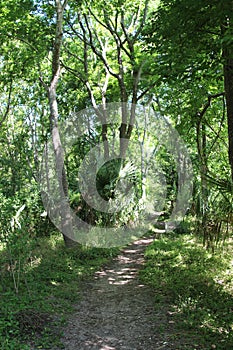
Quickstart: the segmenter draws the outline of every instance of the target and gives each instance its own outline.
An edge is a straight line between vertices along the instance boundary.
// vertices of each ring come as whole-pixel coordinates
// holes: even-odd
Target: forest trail
[[[168,339],[170,338],[168,330],[170,327],[167,314],[166,305],[155,311],[154,293],[149,287],[142,284],[138,277],[138,270],[143,267],[144,259],[144,249],[153,241],[153,237],[141,239],[121,250],[121,254],[116,258],[106,267],[95,273],[94,278],[83,282],[80,292],[81,298],[80,302],[76,307],[76,312],[73,314],[64,330],[62,341],[66,350],[83,350],[87,349],[98,350],[158,350],[162,349],[171,350],[175,349],[174,344]]]

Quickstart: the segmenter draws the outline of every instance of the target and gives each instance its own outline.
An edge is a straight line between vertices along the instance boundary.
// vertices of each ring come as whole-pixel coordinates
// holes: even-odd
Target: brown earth
[[[80,291],[81,297],[81,301],[77,304],[75,312],[69,320],[62,337],[61,341],[64,345],[64,350],[84,350],[88,349],[97,350],[156,350],[195,349],[187,344],[187,339],[182,339],[177,333],[174,337],[173,322],[169,310],[169,305],[158,304],[155,308],[155,292],[149,287],[142,284],[138,277],[138,271],[142,268],[144,261],[144,250],[153,240],[153,238],[143,238],[132,244],[126,248],[122,249],[121,254],[116,258],[106,267],[95,273],[94,278],[83,282]],[[53,350],[61,350],[57,348]]]

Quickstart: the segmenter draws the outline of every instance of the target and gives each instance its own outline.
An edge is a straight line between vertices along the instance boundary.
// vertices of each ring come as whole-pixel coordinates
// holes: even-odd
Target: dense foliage
[[[89,224],[104,227],[110,225],[115,227],[133,225],[142,209],[140,200],[146,195],[153,197],[158,192],[149,193],[146,184],[146,156],[142,145],[151,126],[145,124],[141,131],[131,127],[130,121],[125,119],[125,106],[130,106],[130,120],[134,120],[136,103],[149,107],[163,116],[167,116],[186,144],[192,160],[194,175],[193,195],[188,215],[176,232],[192,231],[203,239],[204,245],[214,253],[215,247],[232,235],[233,214],[232,209],[233,151],[233,4],[231,0],[214,1],[168,0],[152,1],[147,0],[63,1],[3,0],[0,5],[0,188],[0,258],[2,263],[0,292],[6,296],[10,289],[18,295],[21,289],[31,288],[34,264],[39,269],[38,257],[31,256],[36,249],[37,240],[54,234],[55,229],[43,206],[40,194],[40,167],[47,140],[52,140],[57,164],[65,163],[60,179],[61,198],[68,202],[80,218]],[[126,179],[137,195],[129,200],[128,207],[115,215],[108,215],[91,207],[80,194],[77,170],[88,152],[100,142],[104,142],[104,155],[106,162],[97,172],[96,185],[99,195],[108,203],[116,198],[119,181]],[[60,124],[72,114],[91,107],[101,119],[101,127],[89,126],[86,134],[79,138],[68,153],[64,153]],[[173,160],[164,147],[158,147],[158,138],[151,134],[149,141],[156,150],[159,171],[166,180],[166,198],[160,219],[168,218],[173,209],[177,194],[177,175]],[[141,139],[141,154],[143,167],[135,169],[133,156],[130,163],[124,160],[128,142],[121,141]],[[106,105],[112,102],[122,103],[118,124],[109,126],[105,118]],[[4,344],[4,349],[12,349],[7,343],[18,331],[18,327],[11,335],[9,329],[0,322],[0,330],[8,340]],[[110,160],[111,145],[118,142],[119,147],[117,160]],[[73,246],[73,241],[64,236],[66,247]],[[10,327],[13,313],[11,308],[8,323]]]

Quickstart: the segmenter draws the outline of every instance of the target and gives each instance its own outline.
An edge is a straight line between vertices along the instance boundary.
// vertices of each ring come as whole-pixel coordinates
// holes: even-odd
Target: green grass
[[[37,348],[49,349],[57,343],[59,344],[59,335],[58,331],[60,327],[66,320],[68,315],[73,309],[73,305],[79,301],[79,287],[81,280],[91,275],[110,259],[118,253],[118,249],[110,249],[77,247],[70,249],[65,249],[61,235],[55,235],[49,238],[37,239],[26,266],[24,264],[24,270],[20,272],[19,289],[18,293],[15,292],[12,273],[8,268],[6,253],[3,249],[0,252],[0,262],[2,267],[0,285],[0,338],[1,350],[25,350],[30,348],[28,344],[29,342]]]
[[[223,250],[211,254],[205,250],[197,239],[190,235],[178,235],[171,234],[156,239],[152,245],[146,251],[146,264],[140,275],[141,279],[154,288],[155,296],[155,304],[158,308],[162,305],[167,305],[169,310],[168,320],[173,324],[174,332],[173,336],[178,338],[181,334],[187,338],[187,347],[181,346],[181,350],[196,349],[203,349],[207,350],[214,349],[220,350],[233,349],[233,269],[232,242],[228,242],[228,247]]]
[[[189,350],[199,349],[204,350],[216,349],[220,350],[233,349],[233,263],[232,248],[233,244],[229,242],[225,249],[211,254],[204,249],[199,241],[191,235],[170,235],[160,236],[146,251],[146,263],[144,269],[140,273],[141,279],[154,288],[155,304],[158,308],[165,306],[169,310],[168,321],[172,321],[172,338],[178,342],[184,336],[187,340],[187,345],[176,346],[176,349]],[[73,310],[73,306],[79,302],[79,287],[82,280],[87,278],[118,253],[118,249],[86,248],[79,248],[65,249],[61,235],[55,235],[48,238],[41,238],[36,240],[29,260],[20,275],[18,295],[16,294],[11,272],[7,268],[7,258],[4,250],[0,251],[1,274],[0,287],[0,338],[1,350],[26,350],[30,349],[29,343],[34,345],[37,349],[51,349],[52,345],[59,344],[59,330]],[[166,326],[160,330],[166,333]]]

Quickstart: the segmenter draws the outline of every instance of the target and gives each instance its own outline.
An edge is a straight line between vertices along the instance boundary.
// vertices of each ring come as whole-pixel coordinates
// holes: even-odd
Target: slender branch
[[[10,85],[7,101],[7,104],[5,112],[4,112],[0,122],[0,128],[2,125],[6,119],[8,115],[10,110],[11,100],[13,85],[13,80],[11,80]]]
[[[68,24],[73,33],[80,38],[80,34],[77,30],[77,28],[76,30],[72,22],[68,21]],[[78,19],[80,22],[80,14],[78,14]]]
[[[218,132],[216,132],[212,126],[207,122],[206,123],[207,125],[215,134],[216,135],[214,140],[210,148],[209,153],[211,152],[215,144],[219,138],[221,139],[221,140],[225,145],[227,148],[227,144],[224,139],[221,138],[220,137],[220,133],[222,129],[223,124],[225,117],[225,102],[223,97],[223,114],[220,122],[220,126]]]
[[[62,5],[62,11],[64,11],[66,6],[68,2],[68,0],[64,0],[63,4]]]
[[[80,73],[74,69],[68,66],[62,61],[61,62],[61,66],[65,68],[68,71],[79,79],[80,79],[81,82],[85,84],[85,79],[86,78],[82,77],[81,73]]]
[[[124,38],[126,39],[122,41],[122,40],[117,30],[117,25],[119,12],[117,11],[116,10],[115,23],[115,27],[114,25],[109,17],[107,15],[105,10],[104,12],[105,20],[107,24],[107,28],[109,32],[110,32],[113,37],[115,41],[117,46],[121,46],[120,47],[126,54],[130,59],[132,59],[131,52],[127,50],[127,49],[124,45],[126,41],[127,43],[127,38]]]
[[[116,12],[115,19],[115,25],[107,15],[105,9],[104,11],[104,15],[107,25],[103,22],[99,20],[99,19],[93,12],[89,7],[88,10],[93,17],[97,22],[111,33],[115,41],[115,42],[119,41],[121,47],[129,58],[131,58],[130,52],[126,49],[124,45],[125,41],[122,41],[119,35],[117,30],[118,24],[118,17],[119,13],[118,9]]]
[[[137,98],[137,102],[144,96],[153,88],[154,88],[157,83],[157,81],[152,84],[141,93]]]
[[[89,12],[97,22],[98,23],[106,29],[109,30],[108,26],[103,22],[101,21],[100,20],[94,13],[89,6],[88,9]]]
[[[205,125],[208,123],[202,123],[202,120],[207,110],[210,106],[213,98],[217,98],[221,96],[224,96],[224,92],[208,96],[208,100],[201,111],[197,113],[198,121],[197,119],[196,128],[196,137],[198,154],[200,162],[201,171],[202,183],[203,194],[203,198],[205,198],[206,185],[205,180],[203,177],[207,174],[208,170],[207,164],[206,143],[206,136]]]
[[[42,74],[39,70],[39,80],[42,85],[47,92],[48,92],[49,88],[48,86],[44,81],[42,75]]]
[[[103,56],[101,52],[98,50],[97,49],[93,41],[93,36],[89,25],[88,20],[86,15],[84,15],[85,23],[86,24],[89,36],[89,40],[90,39],[88,43],[92,49],[95,54],[99,57],[106,67],[111,75],[116,78],[118,79],[119,74],[113,72],[110,67],[107,61]],[[85,31],[85,29],[83,25],[80,20],[79,24],[80,23],[81,28]]]
[[[206,104],[204,106],[202,110],[203,111],[198,112],[197,115],[199,119],[199,121],[200,123],[202,119],[208,108],[210,107],[212,99],[217,98],[221,96],[224,96],[225,94],[225,92],[220,92],[222,93],[213,94],[215,95],[210,95],[208,96],[208,100]]]
[[[117,32],[118,24],[118,18],[119,12],[117,8],[116,10],[115,20],[115,24],[114,28],[115,32]]]
[[[127,32],[125,25],[124,17],[124,13],[122,11],[121,16],[121,27],[125,36],[130,52],[129,56],[132,60],[133,59],[133,55],[134,51],[133,41],[131,40],[130,39],[130,38]]]
[[[84,60],[83,59],[82,60],[80,56],[75,54],[69,50],[66,44],[63,44],[63,46],[65,50],[69,55],[73,57],[77,60],[81,62],[83,64],[84,64]]]
[[[135,43],[144,26],[146,19],[148,11],[148,6],[149,0],[147,0],[145,3],[144,11],[143,12],[143,16],[142,20],[138,29],[133,37],[133,43]]]

